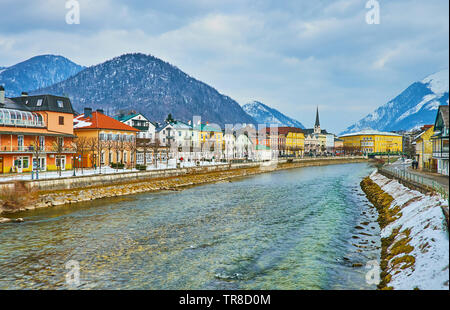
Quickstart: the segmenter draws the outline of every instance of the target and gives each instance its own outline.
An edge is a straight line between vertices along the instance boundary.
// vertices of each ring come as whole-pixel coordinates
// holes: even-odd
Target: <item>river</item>
[[[376,211],[371,207],[359,185],[360,181],[373,170],[367,163],[357,163],[303,168],[279,171],[218,183],[192,187],[179,192],[149,193],[113,199],[106,199],[75,205],[36,210],[13,215],[27,219],[24,223],[11,223],[0,225],[0,289],[67,289],[65,263],[72,260],[80,266],[80,284],[74,288],[85,289],[375,289],[376,285],[366,283],[366,262],[379,259],[380,242]]]

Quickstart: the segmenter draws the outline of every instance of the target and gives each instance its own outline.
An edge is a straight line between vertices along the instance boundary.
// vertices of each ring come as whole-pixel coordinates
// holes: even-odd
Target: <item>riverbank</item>
[[[402,290],[423,289],[449,289],[449,248],[448,229],[442,207],[448,207],[448,202],[437,195],[424,194],[406,187],[395,180],[390,179],[376,172],[375,172],[361,182],[361,186],[368,198],[377,209],[379,215],[378,220],[381,230],[382,243],[381,256],[381,280],[378,289],[398,289]]]
[[[259,164],[254,164],[248,167],[244,165],[234,166],[209,167],[208,169],[197,170],[191,169],[182,169],[178,171],[174,169],[156,174],[152,174],[150,179],[142,180],[138,178],[144,174],[139,174],[125,182],[114,184],[109,180],[110,176],[102,176],[106,181],[99,180],[99,186],[89,186],[88,181],[84,180],[78,181],[80,188],[59,190],[43,190],[30,189],[28,195],[31,196],[28,202],[22,202],[21,205],[3,204],[0,208],[0,214],[6,214],[56,206],[78,203],[98,199],[136,194],[147,192],[154,192],[168,190],[180,190],[187,187],[209,183],[227,181],[236,178],[248,176],[272,171],[304,167],[363,162],[368,160],[361,158],[335,158],[333,159],[301,160],[294,162],[285,162],[272,163],[268,162]],[[15,186],[24,187],[23,183]],[[13,195],[16,190],[11,188]]]

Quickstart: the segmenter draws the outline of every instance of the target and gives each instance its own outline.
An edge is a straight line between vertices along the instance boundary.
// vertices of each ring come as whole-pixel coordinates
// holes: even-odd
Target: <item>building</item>
[[[320,126],[318,107],[316,113],[316,118],[314,128],[310,129],[304,129],[305,141],[305,154],[313,155],[318,155],[326,153],[327,149],[327,136],[330,135],[326,130],[322,130]],[[328,138],[328,143],[330,146],[330,138]],[[333,143],[334,145],[334,140]]]
[[[25,92],[22,97],[10,98],[5,98],[5,89],[0,85],[0,173],[23,172],[28,172],[33,170],[48,171],[71,169],[72,165],[71,159],[73,155],[72,142],[74,137],[72,123],[74,112],[69,98],[49,95],[28,96]]]
[[[182,158],[186,161],[195,160],[199,159],[199,152],[198,148],[199,142],[197,133],[195,132],[190,124],[179,121],[174,120],[167,122],[162,126],[156,129],[157,135],[162,147],[166,147],[170,149],[169,154],[169,158],[175,158],[179,159]]]
[[[361,153],[365,154],[374,153],[394,153],[402,152],[402,136],[394,133],[388,132],[382,132],[374,130],[364,130],[364,131],[346,134],[340,137],[343,141],[344,147],[344,151],[349,154]]]
[[[305,145],[305,136],[302,129],[294,127],[278,127],[276,128],[266,128],[266,133],[269,138],[270,144],[266,146],[270,146],[273,151],[278,151],[278,155],[283,156],[289,156],[302,157],[304,153]]]
[[[254,159],[255,157],[256,147],[251,138],[249,138],[248,134],[242,133],[240,134],[235,134],[237,135],[236,140],[236,157],[240,159]]]
[[[344,140],[336,137],[334,137],[334,149],[333,151],[335,155],[343,155],[344,147]]]
[[[156,125],[146,118],[143,114],[139,113],[134,113],[132,112],[128,114],[120,114],[114,117],[117,120],[127,125],[135,128],[139,130],[137,134],[137,139],[149,139],[150,143],[153,143],[155,139]]]
[[[88,168],[92,167],[109,166],[120,163],[128,166],[136,163],[136,137],[139,132],[139,130],[123,123],[115,119],[104,114],[102,110],[98,110],[93,113],[91,108],[85,108],[84,113],[79,115],[73,119],[73,126],[74,132],[77,137],[74,142],[77,153],[78,161],[75,162],[75,167]]]
[[[223,139],[223,149],[224,157],[226,160],[230,160],[235,159],[237,155],[236,150],[236,141],[235,132],[224,132]]]
[[[431,138],[434,133],[434,125],[426,125],[421,128],[421,133],[414,138],[416,158],[418,162],[418,168],[422,170],[426,169],[427,170],[436,170],[435,164],[435,160],[432,159],[433,151],[432,142]]]
[[[444,175],[449,175],[449,105],[445,106],[441,106],[439,107],[434,126],[434,135],[431,137],[433,146],[433,153],[432,158],[436,160],[437,164],[437,172]]]
[[[206,124],[197,124],[193,126],[193,130],[197,133],[197,140],[200,148],[202,152],[202,157],[206,159],[218,159],[222,158],[223,154],[222,150],[223,142],[223,133],[219,126],[212,125]]]

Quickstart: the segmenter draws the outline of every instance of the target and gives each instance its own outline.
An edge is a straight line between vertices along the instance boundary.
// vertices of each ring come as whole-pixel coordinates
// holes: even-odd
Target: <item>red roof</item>
[[[82,114],[74,118],[74,130],[81,129],[109,129],[114,130],[129,131],[138,132],[139,130],[123,123],[115,119],[96,111],[92,112],[92,116],[86,117]]]

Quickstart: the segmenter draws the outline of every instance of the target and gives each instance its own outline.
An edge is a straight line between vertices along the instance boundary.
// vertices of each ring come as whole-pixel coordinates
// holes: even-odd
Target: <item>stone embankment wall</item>
[[[2,208],[0,203],[0,213],[11,213],[39,208],[70,204],[102,198],[113,197],[162,190],[179,190],[180,188],[207,183],[218,182],[234,178],[278,170],[312,166],[361,162],[367,161],[363,158],[351,158],[300,160],[289,162],[285,161],[260,163],[249,163],[190,168],[175,169],[103,175],[47,180],[28,181],[20,185],[26,187],[37,196],[33,201],[27,204],[13,207]],[[13,189],[17,184],[5,184]]]
[[[380,265],[381,273],[381,280],[378,286],[379,289],[449,289],[449,255],[448,232],[445,217],[442,211],[442,207],[448,207],[448,202],[437,195],[424,194],[406,187],[396,181],[375,172],[361,182],[361,186],[367,196],[379,213],[378,222],[381,229],[382,244]]]

